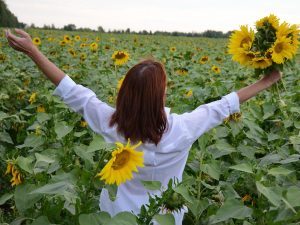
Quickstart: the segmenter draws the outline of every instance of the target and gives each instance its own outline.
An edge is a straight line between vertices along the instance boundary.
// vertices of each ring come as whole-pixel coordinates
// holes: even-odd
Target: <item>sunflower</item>
[[[129,139],[125,147],[121,142],[116,142],[117,148],[112,153],[112,157],[101,171],[95,176],[100,177],[100,180],[104,180],[106,184],[112,184],[116,183],[118,185],[134,178],[132,172],[138,172],[137,167],[144,167],[144,163],[143,152],[136,151],[135,149],[143,143],[141,142],[133,146],[130,146],[130,141]]]
[[[117,87],[118,92],[119,91],[122,85],[125,78],[125,76],[122,77],[122,78],[118,80]]]
[[[170,47],[170,52],[175,52],[176,51],[176,47]]]
[[[29,104],[32,104],[36,101],[37,93],[35,92],[33,92],[30,97],[28,101],[31,103]]]
[[[71,42],[71,38],[67,35],[64,35],[63,39],[66,43],[70,43]]]
[[[65,46],[66,44],[67,43],[63,40],[64,41],[60,41],[59,45],[60,43],[60,46]]]
[[[264,69],[272,65],[272,60],[269,58],[263,56],[261,57],[257,57],[253,58],[251,62],[250,63],[251,66],[256,69]]]
[[[200,64],[204,64],[208,62],[209,61],[209,57],[208,56],[205,56],[201,57],[201,59],[199,61]]]
[[[112,58],[114,61],[115,65],[122,65],[126,63],[129,59],[129,54],[125,51],[115,51],[112,56]]]
[[[52,37],[48,37],[47,41],[50,42],[51,42],[55,39]]]
[[[96,37],[95,41],[98,42],[101,40],[100,37]]]
[[[242,30],[238,30],[234,31],[230,38],[230,41],[228,47],[229,48],[228,53],[233,55],[238,54],[245,50],[250,50],[253,42],[254,40],[254,32],[250,27],[250,31],[248,28],[248,26],[241,26],[240,29]]]
[[[6,55],[0,53],[0,62],[4,62],[6,59]]]
[[[83,43],[81,43],[80,46],[80,48],[83,48],[87,46],[87,44]]]
[[[269,50],[270,53],[271,51],[272,59],[273,61],[278,64],[282,64],[286,61],[284,60],[290,59],[292,58],[294,53],[294,49],[290,43],[291,43],[291,38],[281,37],[277,39],[273,45]]]
[[[214,65],[211,67],[211,69],[214,73],[219,74],[221,71],[219,67]]]
[[[11,185],[11,186],[18,185],[22,183],[21,174],[18,169],[17,170],[13,162],[12,163],[11,161],[7,163],[7,168],[5,174],[6,175],[11,174],[12,176],[11,181],[10,179]]]
[[[232,60],[233,60],[240,63],[241,65],[250,66],[253,58],[255,58],[259,53],[260,52],[255,52],[247,50],[245,50],[241,48],[233,55]]]
[[[68,50],[69,54],[74,58],[76,58],[77,55],[75,50],[71,48],[71,49]]]
[[[88,124],[85,120],[81,120],[80,123],[80,127],[84,127],[83,128],[87,127]]]
[[[230,123],[229,122],[229,121],[238,122],[240,121],[242,117],[242,113],[238,112],[236,113],[234,113],[229,116],[230,117],[225,118],[223,122],[226,124]]]
[[[261,19],[256,22],[256,27],[257,29],[261,28],[265,26],[271,25],[275,30],[277,30],[279,26],[279,20],[275,15],[271,14],[270,15]]]
[[[94,42],[91,44],[90,45],[90,49],[92,52],[96,52],[98,48],[98,44]]]
[[[80,61],[82,62],[86,60],[87,56],[87,54],[85,53],[81,53],[80,56]]]
[[[188,74],[188,69],[184,68],[180,68],[175,71],[177,75],[179,75],[184,76]]]
[[[39,37],[36,37],[32,39],[33,44],[37,46],[41,45],[41,41]]]
[[[44,109],[46,108],[42,106],[38,106],[36,110],[36,112],[45,112],[46,110]]]
[[[78,42],[79,41],[81,40],[81,37],[78,35],[77,34],[74,38],[74,40]]]
[[[192,90],[189,90],[187,91],[186,92],[184,95],[184,96],[189,98],[190,97],[193,95],[193,91]]]
[[[291,26],[289,26],[289,24],[285,22],[284,21],[279,27],[276,33],[277,40],[278,39],[284,37],[291,38],[291,39],[290,43],[292,48],[294,49],[293,54],[293,55],[296,54],[299,43],[299,32],[300,34],[299,26],[295,24]]]

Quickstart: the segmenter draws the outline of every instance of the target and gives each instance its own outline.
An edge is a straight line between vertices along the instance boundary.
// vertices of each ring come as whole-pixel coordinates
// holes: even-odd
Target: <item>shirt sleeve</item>
[[[191,112],[180,115],[181,125],[184,129],[187,134],[188,140],[189,142],[193,142],[198,139],[201,135],[210,129],[222,123],[225,118],[234,113],[240,111],[240,107],[239,98],[236,92],[233,92],[221,98],[221,100],[216,101],[206,104],[200,106]]]
[[[108,105],[97,98],[95,93],[91,90],[81,85],[77,85],[68,75],[64,75],[66,76],[61,80],[59,84],[54,91],[52,95],[58,96],[74,111],[82,115],[88,124],[91,129],[97,133],[103,134],[105,128],[109,122],[110,117],[114,111],[114,109]]]

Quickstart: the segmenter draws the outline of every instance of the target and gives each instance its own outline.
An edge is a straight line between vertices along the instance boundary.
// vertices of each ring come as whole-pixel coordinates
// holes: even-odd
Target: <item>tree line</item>
[[[54,24],[50,25],[45,25],[42,27],[37,27],[33,24],[29,25],[18,21],[17,17],[8,9],[6,4],[4,0],[0,0],[0,27],[7,27],[30,28],[40,28],[48,30],[57,30],[74,31],[78,31],[97,32],[104,33],[127,34],[151,35],[177,36],[197,37],[220,38],[225,38],[230,37],[231,31],[224,33],[221,31],[207,30],[201,33],[197,32],[187,32],[189,33],[176,31],[171,32],[163,31],[156,31],[154,32],[145,30],[139,31],[133,31],[128,28],[124,30],[123,29],[117,30],[117,29],[105,31],[102,26],[98,26],[97,30],[89,28],[77,28],[75,24],[67,24],[61,28],[57,28]]]
[[[139,31],[133,31],[129,29],[131,28],[123,29],[114,29],[110,30],[110,29],[106,31],[102,26],[97,26],[99,27],[97,29],[85,28],[80,27],[78,29],[75,24],[70,24],[66,25],[61,28],[56,28],[54,24],[51,25],[45,25],[41,28],[43,29],[50,30],[57,29],[55,30],[76,31],[95,32],[104,33],[125,34],[129,34],[150,35],[154,35],[175,36],[197,37],[219,38],[227,38],[231,35],[232,31],[229,31],[225,33],[221,32],[223,31],[207,30],[203,32],[183,32],[175,31],[171,32],[165,31],[153,31],[155,32],[145,30]],[[30,28],[39,28],[34,25],[35,24],[30,24]]]

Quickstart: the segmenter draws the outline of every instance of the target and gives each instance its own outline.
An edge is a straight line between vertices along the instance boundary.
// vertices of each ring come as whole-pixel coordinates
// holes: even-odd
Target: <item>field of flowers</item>
[[[141,212],[137,217],[129,212],[119,214],[112,218],[105,212],[99,212],[99,196],[101,189],[106,185],[95,176],[105,164],[104,160],[115,146],[106,144],[101,137],[93,133],[80,115],[74,113],[62,102],[52,95],[55,86],[48,81],[29,58],[9,48],[2,30],[0,40],[0,224],[29,224],[33,225],[64,224],[68,225],[125,224],[150,224],[149,219],[153,217],[163,225],[173,224],[171,214],[159,215],[157,209],[160,205],[169,212],[184,203],[189,209],[182,224],[234,224],[253,225],[257,224],[292,225],[300,224],[300,58],[300,54],[296,55],[296,67],[283,71],[283,79],[278,84],[242,105],[240,114],[235,114],[226,119],[223,124],[209,131],[193,144],[185,170],[183,182],[168,190],[162,199],[153,197],[148,207],[142,207]],[[181,113],[195,109],[199,105],[213,101],[260,78],[252,69],[246,69],[231,60],[227,47],[228,39],[215,39],[117,34],[82,33],[57,31],[29,30],[34,42],[46,56],[77,82],[92,89],[100,99],[113,106],[123,77],[131,66],[145,58],[153,57],[164,63],[168,74],[167,105],[174,113]],[[161,188],[157,182],[144,182],[148,190]],[[115,185],[108,187],[113,199],[116,189]]]

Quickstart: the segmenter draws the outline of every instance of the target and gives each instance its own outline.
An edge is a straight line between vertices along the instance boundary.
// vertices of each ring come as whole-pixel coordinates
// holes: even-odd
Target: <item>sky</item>
[[[58,0],[5,0],[8,7],[18,18],[20,22],[28,24],[34,23],[37,26],[49,25],[53,24],[60,28],[67,24],[73,23],[78,27],[88,27],[94,29],[101,25],[105,30],[121,29],[125,29],[129,28],[135,31],[145,30],[150,31],[165,31],[202,32],[209,29],[226,32],[230,30],[239,29],[240,25],[248,24],[249,26],[253,26],[255,21],[272,13],[278,16],[283,21],[293,24],[300,24],[300,0],[253,0],[249,1],[235,0],[130,0]]]

